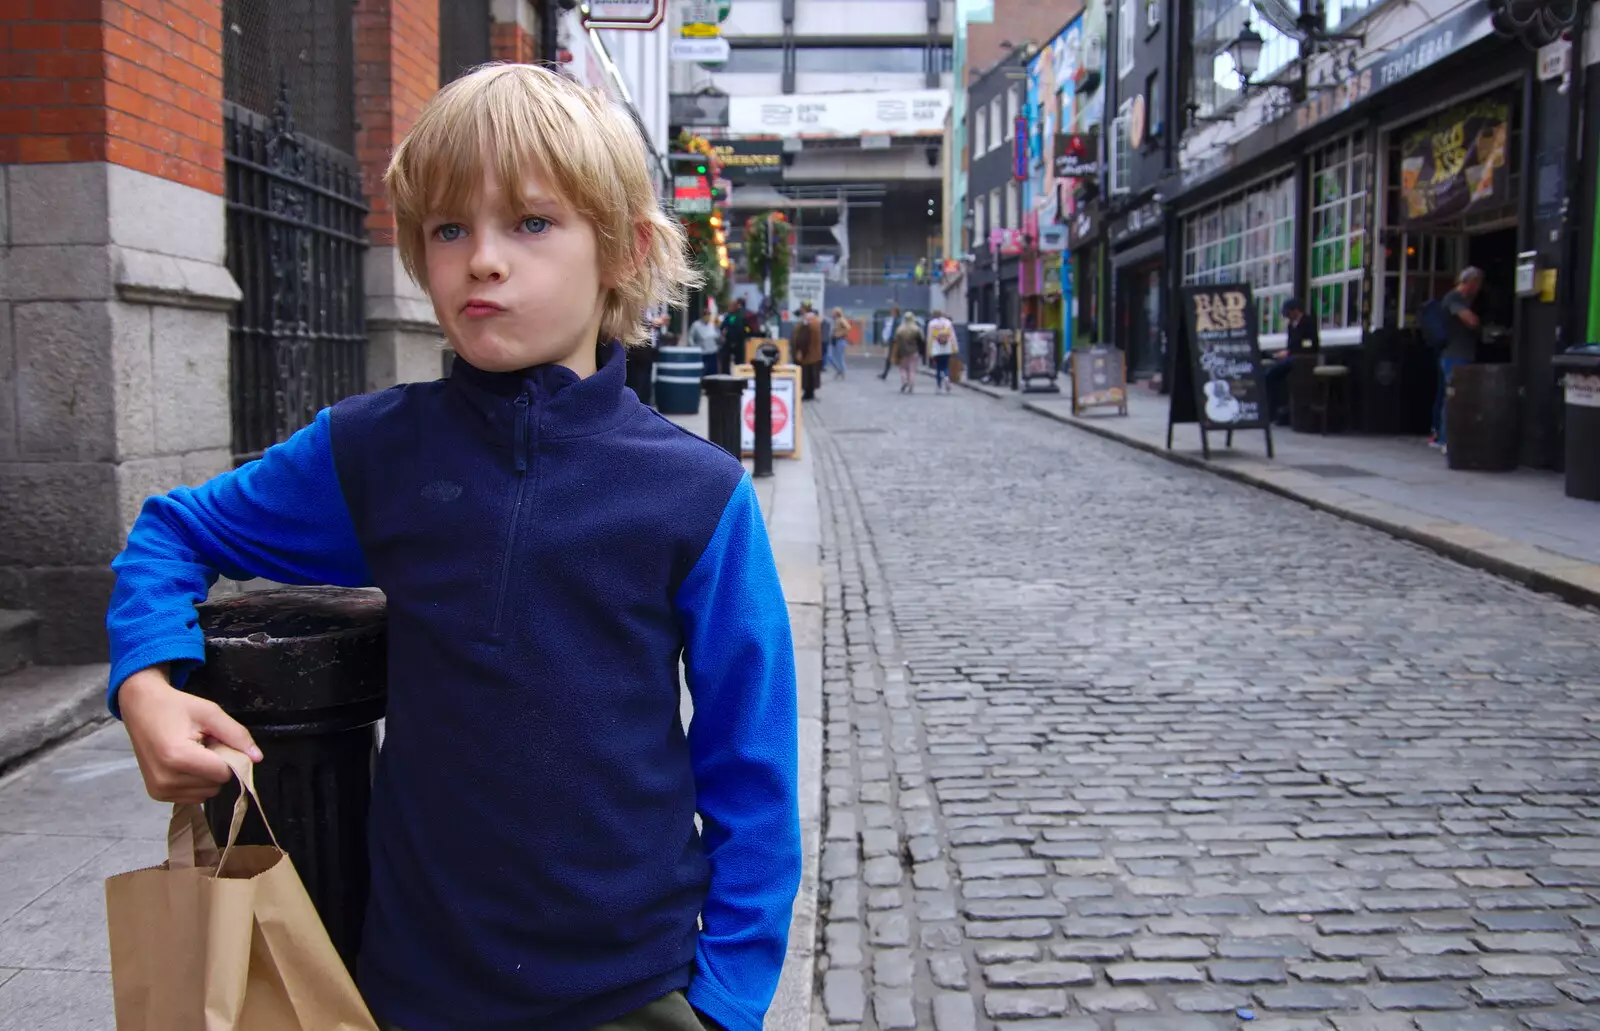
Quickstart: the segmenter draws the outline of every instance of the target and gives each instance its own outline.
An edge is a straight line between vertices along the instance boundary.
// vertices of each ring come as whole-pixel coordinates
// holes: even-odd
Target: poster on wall
[[[1182,291],[1183,307],[1179,345],[1188,355],[1176,355],[1176,378],[1171,397],[1166,446],[1171,449],[1174,424],[1192,421],[1200,425],[1203,455],[1210,459],[1208,431],[1225,431],[1231,447],[1233,431],[1259,429],[1265,432],[1268,457],[1273,457],[1269,406],[1258,341],[1258,312],[1249,283],[1185,286]]]
[[[1401,141],[1401,185],[1407,225],[1455,218],[1505,206],[1510,198],[1508,148],[1511,105],[1505,95],[1466,102],[1437,115],[1421,127],[1404,135]]]

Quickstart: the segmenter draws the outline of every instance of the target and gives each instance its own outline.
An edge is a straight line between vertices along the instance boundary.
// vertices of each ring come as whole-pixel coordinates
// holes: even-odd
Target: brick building
[[[0,6],[0,674],[27,658],[47,665],[103,661],[103,612],[112,580],[108,567],[146,495],[202,480],[252,457],[309,421],[317,409],[352,393],[441,374],[441,340],[428,301],[401,269],[379,180],[392,148],[441,82],[488,58],[530,61],[557,52],[559,20],[576,17],[564,0],[9,0]]]

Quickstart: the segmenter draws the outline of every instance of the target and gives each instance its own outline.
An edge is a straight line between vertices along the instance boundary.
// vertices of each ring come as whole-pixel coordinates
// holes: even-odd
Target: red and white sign
[[[796,376],[774,375],[772,379],[772,393],[771,402],[773,450],[775,454],[790,453],[796,451],[794,412],[795,408]],[[742,404],[741,449],[746,452],[753,452],[755,439],[755,382],[753,377],[746,381]]]

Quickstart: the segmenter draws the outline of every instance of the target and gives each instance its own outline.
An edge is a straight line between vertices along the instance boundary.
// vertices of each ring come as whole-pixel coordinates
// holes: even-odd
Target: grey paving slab
[[[821,1015],[834,1027],[941,1026],[940,989],[966,991],[981,1027],[1379,1029],[1588,1027],[1600,986],[1600,752],[1600,616],[1347,520],[967,393],[902,396],[878,380],[852,377],[810,416],[823,506],[824,883]]]
[[[47,970],[25,970],[0,985],[0,1031],[115,1031],[110,976],[105,973]]]
[[[84,742],[73,742],[23,769],[0,784],[0,833],[48,834],[94,837],[165,839],[166,822],[171,808],[147,797],[133,754],[86,746]]]
[[[166,857],[165,842],[124,838],[113,843],[20,911],[0,923],[0,966],[34,969],[110,971],[105,925],[104,881],[112,875],[160,864]]]
[[[6,873],[0,879],[0,923],[14,915],[112,845],[116,839],[30,834],[0,833],[0,869]]]

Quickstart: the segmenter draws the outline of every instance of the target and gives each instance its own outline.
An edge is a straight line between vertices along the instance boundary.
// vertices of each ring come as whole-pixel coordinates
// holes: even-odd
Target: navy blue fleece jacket
[[[377,1016],[410,1031],[577,1030],[611,1020],[677,988],[728,1031],[759,1031],[777,983],[800,874],[795,677],[787,610],[752,485],[738,461],[645,408],[625,385],[622,348],[610,345],[592,378],[553,366],[489,375],[459,360],[449,378],[344,400],[261,459],[200,486],[149,499],[114,565],[118,577],[108,616],[113,662],[109,700],[131,672],[170,661],[177,683],[205,656],[194,608],[217,577],[380,587],[388,598],[390,687],[385,743],[377,769],[370,821],[372,892],[358,979]],[[681,657],[695,710],[687,735],[679,719]]]

